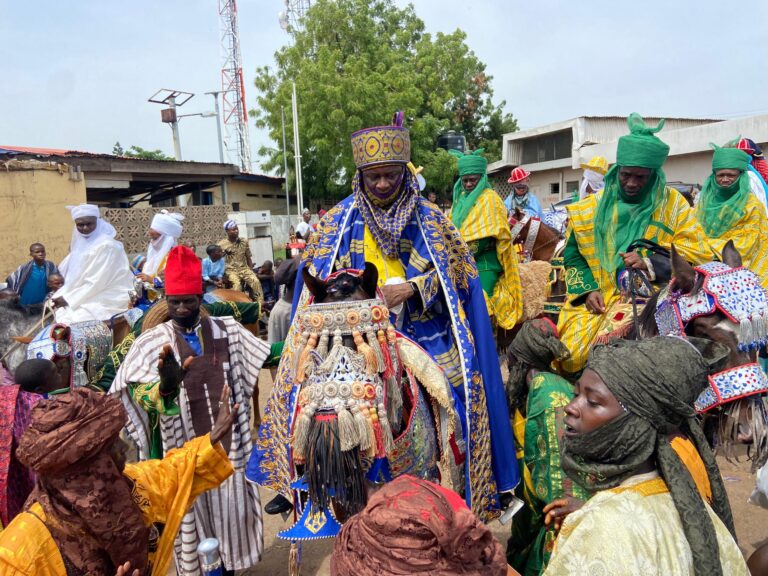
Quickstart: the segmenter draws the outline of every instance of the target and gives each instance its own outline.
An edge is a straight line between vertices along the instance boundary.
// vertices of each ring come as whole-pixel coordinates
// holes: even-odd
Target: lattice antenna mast
[[[229,157],[238,164],[243,171],[251,173],[251,154],[247,112],[238,26],[236,0],[219,0],[219,9],[221,29],[221,41],[224,58],[222,69],[222,121],[225,132],[225,144]]]
[[[285,0],[285,10],[280,14],[281,26],[283,22],[295,30],[301,30],[300,20],[303,18],[310,7],[310,0]],[[287,29],[285,25],[283,27]]]

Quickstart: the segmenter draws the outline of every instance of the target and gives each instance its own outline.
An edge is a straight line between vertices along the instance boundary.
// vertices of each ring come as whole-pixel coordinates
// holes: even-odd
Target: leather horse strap
[[[531,260],[534,247],[537,239],[541,224],[541,220],[526,213],[524,217],[515,223],[511,230],[513,244],[517,238],[528,223],[530,222],[530,227],[523,244],[523,248],[525,255],[526,253],[525,260],[527,262]]]

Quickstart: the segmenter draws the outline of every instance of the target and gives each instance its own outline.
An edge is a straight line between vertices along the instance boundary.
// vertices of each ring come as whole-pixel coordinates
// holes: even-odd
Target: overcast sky
[[[582,115],[627,114],[634,111],[650,116],[731,117],[768,112],[768,2],[734,3],[717,0],[581,0],[416,0],[413,5],[429,31],[466,30],[468,46],[487,64],[497,101],[504,99],[523,129]],[[0,37],[4,46],[0,79],[0,144],[111,152],[114,142],[173,153],[170,128],[160,122],[160,106],[146,100],[159,88],[173,88],[198,94],[180,110],[183,114],[213,110],[213,100],[202,93],[220,88],[221,52],[217,0],[30,0],[26,2],[0,0]],[[273,64],[273,53],[288,39],[276,21],[283,0],[239,0],[240,33],[249,109],[255,105],[255,67]],[[195,117],[180,121],[182,154],[185,160],[218,161],[215,120]],[[265,134],[251,127],[252,150],[269,143]]]

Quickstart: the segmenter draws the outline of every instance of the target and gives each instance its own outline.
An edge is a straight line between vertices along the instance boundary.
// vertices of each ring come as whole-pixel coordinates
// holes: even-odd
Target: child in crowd
[[[42,305],[48,293],[48,279],[51,274],[58,273],[58,269],[53,262],[46,260],[46,248],[40,243],[33,243],[29,249],[31,260],[21,266],[6,279],[9,288],[20,296],[19,304],[23,306],[29,306]]]
[[[225,262],[223,258],[224,254],[222,248],[215,244],[210,244],[206,250],[208,257],[202,260],[202,275],[205,292],[210,292],[218,288],[225,288],[223,279],[225,267]]]
[[[47,288],[51,293],[55,292],[61,288],[64,284],[64,277],[59,273],[53,273],[48,276]]]

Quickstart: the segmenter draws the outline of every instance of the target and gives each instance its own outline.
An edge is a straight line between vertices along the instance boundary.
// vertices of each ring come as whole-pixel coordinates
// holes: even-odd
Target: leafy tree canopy
[[[168,156],[159,149],[153,150],[147,150],[135,145],[130,147],[125,151],[118,141],[115,143],[112,154],[119,156],[150,160],[174,160],[175,158],[171,156]]]
[[[267,128],[273,141],[282,143],[281,109],[285,109],[286,133],[292,134],[291,102],[292,82],[296,83],[298,103],[304,195],[316,198],[347,196],[354,171],[349,136],[358,129],[388,123],[394,111],[403,110],[410,130],[414,165],[423,165],[428,187],[445,195],[452,187],[455,176],[455,159],[444,151],[434,148],[438,135],[450,129],[465,134],[469,149],[484,147],[490,162],[500,159],[501,135],[517,129],[516,120],[502,110],[505,103],[494,104],[492,100],[491,77],[485,73],[485,66],[466,45],[464,32],[428,34],[412,5],[400,9],[390,0],[317,0],[307,13],[301,30],[290,29],[291,43],[275,53],[276,69],[258,68],[255,84],[259,92],[257,109],[250,111],[258,126]],[[282,150],[264,147],[259,152],[265,159],[264,168],[283,170]],[[292,138],[288,161],[293,162]]]

